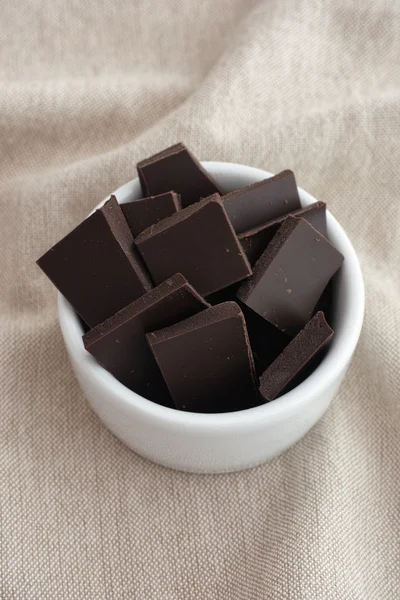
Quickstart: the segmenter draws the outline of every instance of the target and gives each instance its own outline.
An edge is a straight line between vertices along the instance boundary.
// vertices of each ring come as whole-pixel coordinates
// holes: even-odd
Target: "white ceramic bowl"
[[[179,411],[156,404],[140,396],[127,388],[101,367],[83,347],[82,339],[83,329],[75,312],[63,296],[59,294],[59,316],[62,333],[73,368],[83,391],[93,409],[108,428],[134,451],[146,458],[173,469],[195,472],[212,473],[233,471],[257,465],[279,454],[297,442],[322,416],[330,404],[346,372],[360,335],[364,312],[364,287],[360,265],[353,247],[344,231],[332,215],[328,212],[327,219],[329,237],[345,258],[338,280],[335,310],[335,336],[324,359],[312,374],[297,387],[273,402],[243,411],[220,414],[201,414]],[[203,162],[205,169],[213,175],[224,191],[230,191],[271,176],[269,172],[238,164],[215,162]],[[120,187],[115,193],[120,203],[141,197],[140,181],[136,179]],[[315,202],[315,198],[299,188],[302,206]]]

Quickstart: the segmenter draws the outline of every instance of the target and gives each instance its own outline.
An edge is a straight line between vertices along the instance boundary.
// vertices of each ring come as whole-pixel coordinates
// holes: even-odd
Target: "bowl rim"
[[[221,413],[194,413],[181,411],[154,403],[129,389],[97,363],[93,356],[84,349],[82,339],[83,329],[75,311],[62,294],[58,292],[58,306],[60,326],[69,355],[79,362],[80,370],[84,369],[86,376],[103,388],[110,403],[115,403],[115,398],[130,411],[134,410],[145,418],[161,422],[198,429],[241,428],[246,425],[262,420],[279,422],[283,416],[287,417],[288,412],[297,412],[309,399],[323,393],[338,380],[346,368],[356,347],[363,323],[365,303],[363,276],[357,255],[345,231],[331,213],[327,209],[327,223],[330,236],[345,257],[343,277],[348,291],[347,296],[348,308],[345,314],[339,315],[340,326],[325,356],[315,370],[300,384],[274,401],[240,411]],[[239,175],[250,177],[255,181],[272,176],[270,172],[257,168],[235,163],[214,161],[201,161],[202,166],[213,175],[232,175],[234,170]],[[136,177],[113,192],[117,197],[132,193],[140,181]],[[317,201],[314,197],[298,186],[301,202],[303,207]],[[102,205],[110,196],[109,194],[94,210]]]

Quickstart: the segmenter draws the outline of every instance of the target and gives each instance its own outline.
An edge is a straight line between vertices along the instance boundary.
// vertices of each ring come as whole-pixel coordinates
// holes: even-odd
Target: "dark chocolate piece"
[[[182,273],[193,286],[204,296],[220,290],[251,275],[251,269],[224,209],[219,194],[214,195],[195,204],[150,227],[138,236],[135,242],[155,282],[160,283],[176,272]]]
[[[86,219],[40,258],[37,263],[58,289],[90,327],[97,325],[134,300],[141,296],[152,287],[151,281],[142,263],[133,246],[133,237],[117,201],[113,195],[105,204]]]
[[[272,177],[224,195],[222,199],[225,208],[235,230],[238,234],[256,227],[266,222],[301,208],[300,200],[294,175],[292,171],[286,170]]]
[[[318,312],[306,325],[289,344],[278,357],[265,371],[260,379],[260,391],[263,398],[267,401],[271,401],[286,390],[290,384],[315,356],[331,339],[334,332],[327,323],[322,312]]]
[[[292,336],[299,332],[310,319],[321,295],[329,281],[342,264],[343,256],[319,233],[306,220],[288,216],[256,264],[251,278],[241,286],[237,294],[241,301],[279,329]]]
[[[98,361],[106,369],[129,388],[149,399],[161,403],[168,403],[169,395],[161,375],[145,339],[146,332],[168,326],[193,315],[209,306],[189,284],[181,274],[176,275],[150,291],[84,335],[83,340],[85,347]]]
[[[250,264],[254,265],[266,248],[285,219],[288,215],[280,217],[251,230],[241,233],[238,238],[245,252]],[[291,216],[302,217],[308,222],[325,237],[327,237],[326,214],[326,204],[323,202],[316,202],[311,205],[291,212]]]
[[[184,321],[160,331],[150,333],[146,336],[177,408],[186,411],[209,413],[233,411],[251,407],[259,403],[253,359],[242,312],[235,302],[228,302],[210,308]]]
[[[172,191],[155,196],[151,196],[120,204],[123,213],[134,237],[138,236],[144,230],[161,220],[179,211],[181,208],[179,195]]]
[[[218,185],[189,151],[183,143],[178,143],[138,163],[137,168],[143,192],[147,196],[160,194],[172,189],[181,195],[181,200],[183,208],[191,205],[200,199],[221,191]]]

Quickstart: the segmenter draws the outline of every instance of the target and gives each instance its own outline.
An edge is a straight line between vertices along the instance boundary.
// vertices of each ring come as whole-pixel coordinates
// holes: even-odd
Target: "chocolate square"
[[[222,197],[222,201],[236,233],[240,233],[256,227],[266,222],[301,208],[300,200],[294,175],[292,171],[286,170],[274,176],[229,193]]]
[[[120,204],[121,208],[130,229],[134,237],[138,236],[144,230],[161,220],[177,212],[181,209],[180,199],[179,195],[172,191],[170,191],[159,195],[143,198]]]
[[[299,375],[322,349],[332,338],[334,332],[330,327],[326,321],[323,312],[318,312],[293,339],[273,363],[265,370],[260,379],[260,393],[265,401],[270,401],[285,392],[290,385]]]
[[[156,195],[173,189],[180,195],[183,208],[189,206],[203,198],[216,193],[221,193],[218,185],[186,147],[183,143],[178,143],[138,163],[137,168],[143,192],[145,196]]]
[[[119,381],[134,391],[153,401],[166,404],[170,403],[169,396],[159,370],[145,339],[145,334],[150,331],[171,325],[193,315],[209,306],[184,278],[180,273],[172,277],[91,330],[82,337],[86,350],[92,354],[104,368],[114,375]]]
[[[259,398],[252,354],[248,339],[244,317],[238,305],[233,302],[227,302],[210,308],[192,317],[165,329],[150,333],[146,336],[150,347],[157,361],[177,408],[188,411],[205,413],[234,411],[251,407],[259,403]]]
[[[131,302],[141,296],[152,287],[151,281],[142,263],[133,246],[133,237],[117,201],[113,195],[101,208],[97,210],[41,257],[37,262],[40,267],[88,325],[92,327],[100,323]]]
[[[251,269],[224,209],[219,194],[214,195],[178,212],[141,233],[135,240],[136,245],[144,260],[155,282],[160,283],[176,272],[182,273],[193,286],[204,296],[213,293],[247,277],[251,274]]]
[[[305,219],[288,216],[254,267],[253,276],[239,288],[237,296],[245,304],[279,329],[292,336],[299,332],[310,319],[316,305],[326,286],[343,262],[343,256],[333,247],[331,243],[318,232],[305,220]]]
[[[285,219],[289,216],[285,215],[263,224],[256,228],[244,232],[238,235],[239,240],[251,265],[254,265],[266,248]],[[323,202],[316,202],[311,205],[292,212],[289,215],[304,218],[308,222],[320,233],[327,238],[326,209],[326,204]]]

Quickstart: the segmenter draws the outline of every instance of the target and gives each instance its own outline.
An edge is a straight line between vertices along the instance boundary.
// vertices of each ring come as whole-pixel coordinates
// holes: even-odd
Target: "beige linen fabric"
[[[2,1],[0,9],[0,271],[1,275],[0,418],[0,597],[5,599],[296,600],[386,600],[400,598],[400,276],[400,3],[396,0],[84,0]],[[182,474],[156,466],[133,454],[108,432],[90,410],[71,372],[57,323],[55,289],[35,265],[35,259],[72,228],[108,193],[135,175],[135,162],[181,139],[201,158],[241,162],[275,171],[292,167],[300,185],[328,204],[350,235],[362,261],[367,291],[367,312],[362,338],[347,378],[326,417],[294,448],[264,466],[241,473],[213,476]]]

